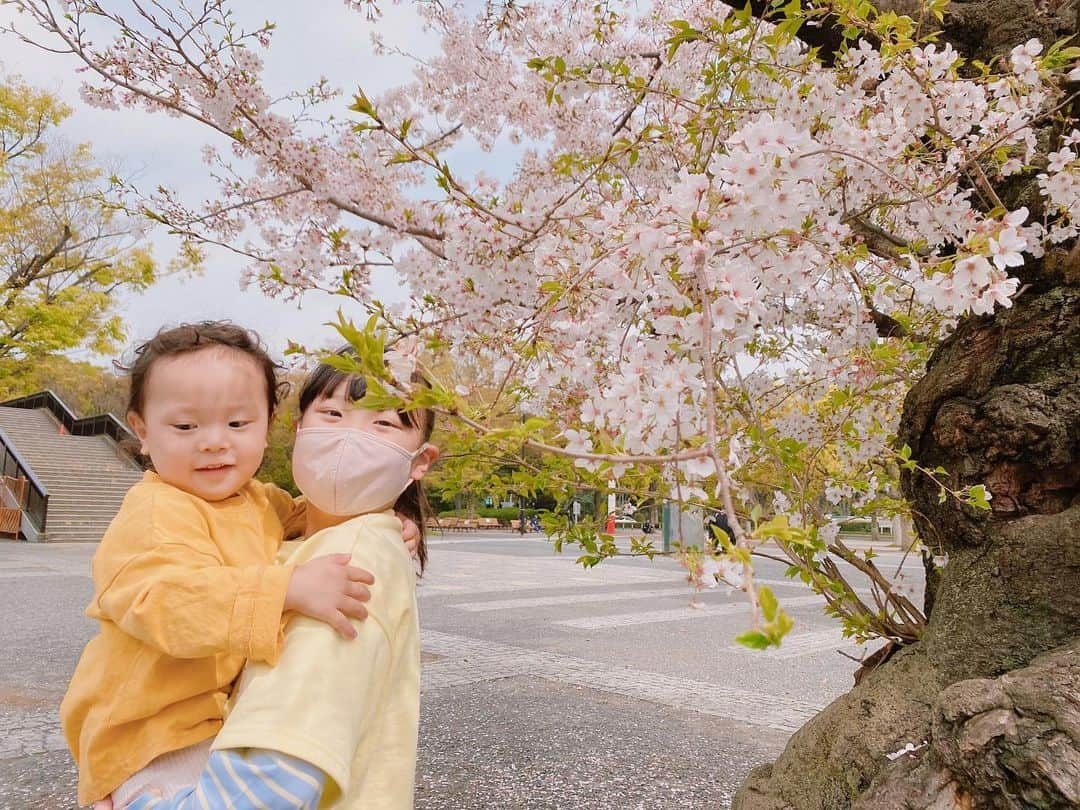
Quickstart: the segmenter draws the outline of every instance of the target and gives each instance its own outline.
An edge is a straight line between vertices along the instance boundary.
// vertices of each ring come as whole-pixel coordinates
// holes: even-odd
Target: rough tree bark
[[[925,376],[906,397],[899,438],[925,467],[944,466],[954,487],[985,482],[994,496],[989,514],[938,497],[939,488],[924,476],[909,473],[902,482],[920,535],[930,548],[948,554],[948,563],[936,578],[927,632],[921,642],[903,649],[796,733],[777,762],[754,769],[735,797],[734,810],[945,808],[1080,808],[1080,249],[1073,245],[1029,264],[1019,275],[1026,286],[1011,309],[966,321],[934,352]],[[1080,2],[973,0],[953,3],[941,33],[965,56],[987,60],[1036,35],[1047,43],[1080,30]],[[1031,187],[1015,184],[997,190],[1013,206],[1029,202]],[[911,742],[920,749],[894,761],[885,756]]]

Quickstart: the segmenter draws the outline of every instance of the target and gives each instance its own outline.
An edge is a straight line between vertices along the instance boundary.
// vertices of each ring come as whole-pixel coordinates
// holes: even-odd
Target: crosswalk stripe
[[[597,662],[557,653],[539,651],[429,630],[422,633],[422,646],[425,651],[451,658],[423,666],[422,690],[450,688],[516,676],[531,676],[620,695],[661,705],[785,731],[794,731],[824,706],[790,697]]]
[[[576,619],[553,621],[554,625],[573,628],[590,630],[698,619],[749,612],[749,605],[743,601],[721,605],[701,605],[697,607],[685,607],[673,609],[576,618]],[[816,604],[824,606],[823,598],[816,595],[779,600],[782,608]]]

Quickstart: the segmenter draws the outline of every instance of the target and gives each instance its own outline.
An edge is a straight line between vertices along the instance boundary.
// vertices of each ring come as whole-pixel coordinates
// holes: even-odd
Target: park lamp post
[[[522,492],[517,493],[519,504],[519,514],[518,519],[519,523],[518,530],[520,535],[524,536],[526,532],[525,498]],[[526,460],[526,439],[523,437],[521,448],[521,459],[523,468]],[[526,418],[525,412],[519,401],[519,414],[521,422],[524,425]]]

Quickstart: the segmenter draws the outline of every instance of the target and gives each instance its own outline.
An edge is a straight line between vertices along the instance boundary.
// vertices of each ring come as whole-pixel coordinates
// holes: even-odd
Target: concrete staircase
[[[23,458],[50,493],[44,540],[51,542],[98,542],[117,511],[127,490],[142,477],[142,472],[105,436],[73,436],[59,434],[59,424],[47,410],[0,407],[0,426]]]

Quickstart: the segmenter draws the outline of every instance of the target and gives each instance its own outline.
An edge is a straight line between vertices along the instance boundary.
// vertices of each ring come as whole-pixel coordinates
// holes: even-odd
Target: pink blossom
[[[1008,227],[1000,231],[996,238],[991,238],[989,242],[992,259],[999,269],[1016,266],[1022,266],[1024,262],[1021,252],[1026,247],[1026,240],[1018,236],[1014,228]]]
[[[1032,38],[1022,45],[1014,47],[1010,53],[1010,60],[1014,71],[1025,83],[1034,84],[1038,81],[1038,71],[1034,60],[1041,52],[1043,46],[1038,39]]]
[[[1047,172],[1062,172],[1070,163],[1076,159],[1076,155],[1070,148],[1063,148],[1055,152],[1050,152],[1047,157],[1048,161]]]
[[[1003,221],[1008,227],[1017,228],[1023,225],[1027,220],[1029,213],[1027,207],[1021,207],[1007,214],[1003,217]]]
[[[955,265],[953,273],[953,283],[960,289],[966,289],[971,288],[980,289],[986,286],[990,280],[991,266],[984,256],[978,255],[971,255],[958,260]]]

